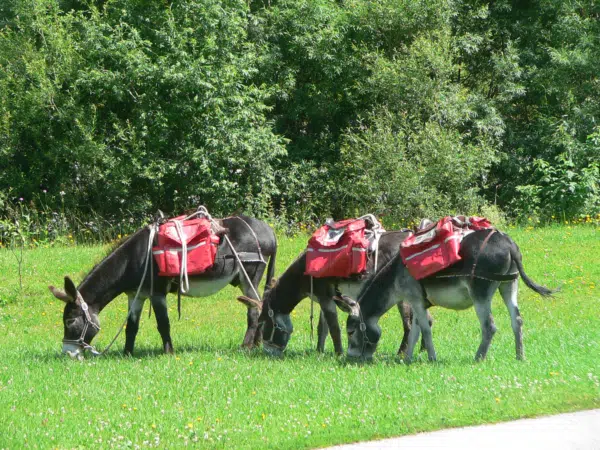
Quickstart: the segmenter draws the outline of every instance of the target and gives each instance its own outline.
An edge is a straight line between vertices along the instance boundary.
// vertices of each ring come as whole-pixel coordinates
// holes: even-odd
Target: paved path
[[[600,409],[592,410],[531,419],[524,419],[510,422],[462,428],[456,428],[424,433],[396,438],[331,447],[330,450],[363,450],[418,449],[471,450],[519,450],[523,449],[532,450],[536,449],[545,450],[600,450]]]

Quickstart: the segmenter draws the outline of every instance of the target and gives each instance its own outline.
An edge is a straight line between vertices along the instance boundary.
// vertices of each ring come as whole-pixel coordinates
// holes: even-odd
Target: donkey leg
[[[249,280],[244,276],[241,269],[239,273],[240,287],[244,295],[250,298],[260,301],[260,297],[258,297],[258,286],[264,272],[265,265],[261,264],[257,267],[257,263],[245,263],[244,267],[251,280]],[[250,349],[259,344],[262,340],[262,334],[258,322],[260,311],[256,308],[247,308],[247,329],[243,340],[242,347]]]
[[[403,329],[403,337],[397,355],[405,355],[407,350],[409,334],[411,330],[412,310],[409,303],[404,301],[400,301],[397,305],[402,321]]]
[[[491,298],[483,301],[475,301],[474,306],[481,325],[482,335],[482,339],[475,357],[476,360],[484,360],[488,351],[493,337],[496,331],[496,326],[495,326],[491,310]]]
[[[416,319],[417,318],[413,316],[412,320],[412,324],[409,333],[407,341],[407,346],[404,361],[408,364],[412,363],[412,358],[415,346],[419,338],[420,334],[420,328]]]
[[[258,318],[260,313],[257,308],[247,308],[247,328],[242,345],[242,347],[250,349],[254,348],[257,333],[258,329]]]
[[[421,304],[417,304],[419,305],[413,306],[413,313],[416,320],[418,324],[422,334],[422,342],[426,349],[428,354],[429,361],[436,361],[437,358],[433,343],[430,319],[426,309]]]
[[[320,305],[328,327],[333,342],[334,350],[337,355],[341,355],[343,353],[343,349],[341,331],[339,324],[336,305],[332,297],[328,297],[324,298],[319,298]]]
[[[126,339],[124,351],[125,355],[132,355],[136,338],[139,328],[139,324],[143,307],[146,298],[139,298],[134,302],[135,294],[128,294],[128,313],[126,329],[125,331]]]
[[[433,320],[429,312],[429,310],[427,310],[427,321],[429,325],[430,329],[431,328],[433,324]],[[426,350],[426,346],[425,344],[424,337],[422,337],[420,350],[421,352]]]
[[[499,288],[502,297],[511,317],[511,323],[515,338],[516,354],[516,359],[520,360],[524,359],[524,352],[522,336],[522,327],[523,321],[520,314],[517,301],[518,287],[518,280],[507,283],[502,283]]]
[[[318,328],[317,351],[323,353],[326,340],[329,333],[329,328],[323,311],[321,310],[319,317]]]
[[[170,324],[167,307],[166,295],[155,295],[151,299],[155,314],[157,324],[157,328],[161,336],[163,343],[163,351],[168,354],[173,354],[174,352],[173,346],[170,334]]]

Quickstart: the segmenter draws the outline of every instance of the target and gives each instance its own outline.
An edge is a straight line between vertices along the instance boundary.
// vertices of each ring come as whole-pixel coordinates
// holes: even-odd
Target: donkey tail
[[[510,252],[512,260],[514,261],[517,267],[518,271],[526,286],[534,291],[544,297],[549,297],[553,295],[553,294],[559,290],[552,290],[544,286],[535,283],[532,279],[528,277],[524,270],[522,262],[522,255],[516,243],[513,240]]]

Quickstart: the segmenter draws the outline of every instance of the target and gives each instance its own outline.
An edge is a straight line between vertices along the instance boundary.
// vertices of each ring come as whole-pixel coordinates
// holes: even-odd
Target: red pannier
[[[212,233],[210,221],[205,218],[196,218],[184,221],[185,216],[180,216],[170,220],[159,227],[157,242],[157,246],[153,248],[153,254],[159,269],[159,276],[179,276],[182,268],[182,241],[187,245],[187,274],[193,275],[202,273],[213,266],[220,238]],[[175,220],[181,225],[179,233]]]
[[[477,230],[491,228],[491,224],[487,219],[479,217],[471,217],[467,219],[463,217],[454,218],[447,216],[442,219],[430,230],[423,233],[412,234],[402,242],[400,249],[401,257],[409,272],[416,279],[422,279],[452,265],[462,259],[459,255],[460,245],[464,236],[472,231]]]
[[[362,219],[350,219],[338,222],[326,224],[314,232],[308,243],[306,255],[306,266],[305,274],[316,278],[331,277],[341,277],[346,278],[354,274],[360,274],[366,270],[367,262],[367,253],[369,242],[365,236],[366,222]]]

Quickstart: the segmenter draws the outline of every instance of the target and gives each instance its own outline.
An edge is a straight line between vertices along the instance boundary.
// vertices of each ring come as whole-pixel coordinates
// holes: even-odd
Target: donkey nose
[[[267,355],[271,357],[275,357],[279,358],[283,356],[283,351],[277,347],[271,346],[265,343],[264,345],[263,343],[263,350]]]

